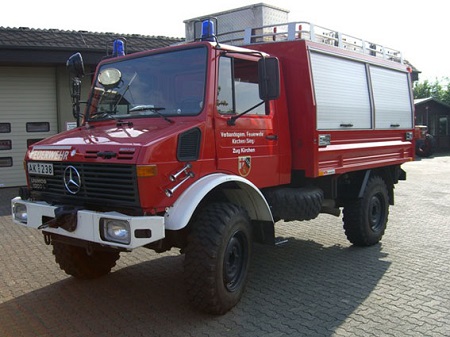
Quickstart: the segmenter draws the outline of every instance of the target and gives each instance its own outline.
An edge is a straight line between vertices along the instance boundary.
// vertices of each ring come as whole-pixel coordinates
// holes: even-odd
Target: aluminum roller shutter
[[[317,130],[323,130],[364,129],[372,129],[372,116],[369,87],[368,86],[366,65],[363,63],[311,51],[310,55],[317,111]]]
[[[409,88],[408,73],[401,72],[374,66],[370,66],[370,71],[372,83],[375,111],[375,127],[378,129],[384,129],[397,128],[402,129],[406,128],[408,129],[413,127],[413,113],[411,95]]]

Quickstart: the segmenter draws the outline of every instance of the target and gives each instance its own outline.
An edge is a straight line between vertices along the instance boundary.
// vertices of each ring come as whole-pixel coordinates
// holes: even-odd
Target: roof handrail
[[[404,63],[403,57],[400,51],[372,42],[320,26],[308,22],[300,21],[286,23],[269,25],[253,28],[249,28],[218,34],[221,42],[236,45],[249,45],[257,43],[267,43],[303,39],[337,47],[343,49],[349,50],[400,63]]]

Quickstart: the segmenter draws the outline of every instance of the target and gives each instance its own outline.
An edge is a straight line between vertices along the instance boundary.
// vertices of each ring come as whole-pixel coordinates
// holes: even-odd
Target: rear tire
[[[244,291],[247,279],[252,247],[252,237],[250,220],[244,208],[228,203],[209,204],[192,222],[192,231],[188,238],[184,264],[184,274],[189,300],[198,309],[205,312],[215,314],[224,314],[237,304],[240,300]]]
[[[378,176],[374,176],[368,182],[362,198],[348,201],[344,207],[344,215],[343,220],[345,233],[349,241],[356,246],[370,246],[379,242],[384,234],[388,220],[389,208],[389,200],[387,187],[383,179]]]
[[[59,242],[52,242],[53,248],[53,252],[56,262],[59,264],[60,268],[73,277],[80,279],[94,279],[108,274],[115,265],[120,256],[120,252],[114,252],[93,250],[91,254],[88,254],[85,248],[66,244]]]

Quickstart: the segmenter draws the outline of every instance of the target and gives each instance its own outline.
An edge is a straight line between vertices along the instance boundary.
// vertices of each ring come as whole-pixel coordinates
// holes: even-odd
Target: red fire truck
[[[287,24],[244,31],[240,47],[223,43],[213,34],[214,21],[205,20],[200,39],[193,42],[127,55],[120,40],[115,42],[114,55],[98,65],[86,107],[80,114],[78,85],[84,72],[81,55],[77,53],[67,61],[73,76],[74,113],[79,120],[79,126],[30,146],[25,157],[27,185],[12,202],[13,219],[17,224],[42,230],[45,242],[52,246],[56,261],[65,272],[77,278],[89,279],[108,274],[122,253],[141,247],[161,252],[177,247],[184,256],[184,274],[188,297],[195,307],[214,314],[223,314],[238,303],[244,291],[254,243],[275,244],[275,222],[315,219],[321,212],[339,216],[343,208],[343,226],[348,240],[359,247],[377,244],[385,232],[390,204],[394,205],[394,185],[407,176],[400,166],[414,158],[413,103],[409,71],[398,52],[332,31],[319,31],[319,27],[308,23]]]

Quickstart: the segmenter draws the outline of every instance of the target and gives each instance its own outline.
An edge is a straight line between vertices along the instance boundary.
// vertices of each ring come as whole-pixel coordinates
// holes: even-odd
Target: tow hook
[[[78,208],[63,206],[55,209],[54,214],[55,212],[55,218],[52,219],[39,226],[38,229],[44,229],[49,227],[52,228],[61,228],[69,232],[74,232],[77,227],[77,211],[80,209]]]

